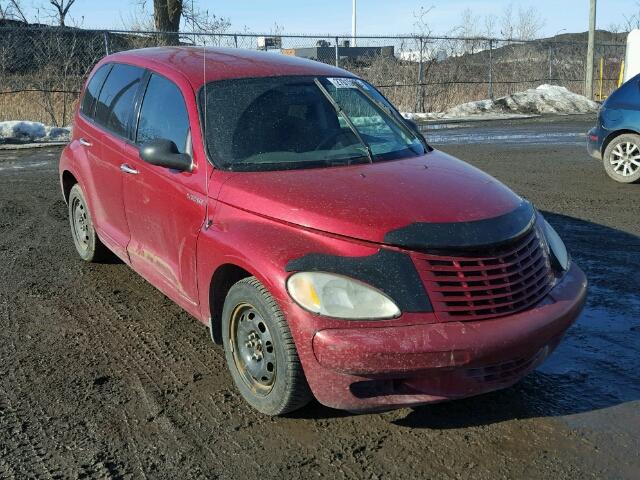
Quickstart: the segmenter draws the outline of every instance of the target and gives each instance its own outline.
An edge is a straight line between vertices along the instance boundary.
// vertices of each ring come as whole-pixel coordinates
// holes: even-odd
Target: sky
[[[526,1],[498,0],[358,0],[358,33],[374,35],[413,33],[416,13],[422,7],[434,7],[427,17],[433,34],[445,34],[459,23],[462,12],[468,8],[480,15],[493,14],[499,16],[510,2],[515,8],[535,6],[545,20],[541,36],[551,36],[560,31],[575,32],[587,30],[589,0],[548,0]],[[280,28],[281,33],[300,34],[330,33],[341,34],[351,32],[351,0],[195,0],[202,8],[231,20],[231,31],[244,31],[270,33],[276,23]],[[135,0],[76,0],[69,14],[81,26],[87,28],[107,28],[116,29],[125,27],[135,8]],[[612,24],[619,24],[625,16],[640,11],[640,0],[598,0],[598,28],[608,29]],[[33,18],[37,15],[36,5],[47,5],[48,1],[22,0]],[[41,21],[45,15],[40,8]]]

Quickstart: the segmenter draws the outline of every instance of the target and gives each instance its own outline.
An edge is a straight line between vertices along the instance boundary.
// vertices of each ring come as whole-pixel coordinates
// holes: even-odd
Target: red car
[[[381,410],[466,397],[510,386],[530,372],[552,352],[582,309],[586,290],[585,274],[569,258],[562,240],[532,205],[496,180],[464,162],[429,147],[420,133],[375,88],[347,71],[319,63],[276,54],[238,50],[170,47],[130,51],[109,56],[97,63],[86,84],[74,122],[73,138],[60,157],[60,178],[76,250],[85,261],[99,261],[111,252],[208,327],[215,342],[223,344],[230,372],[242,396],[263,414],[282,414],[304,406],[313,396],[324,405],[352,411]]]

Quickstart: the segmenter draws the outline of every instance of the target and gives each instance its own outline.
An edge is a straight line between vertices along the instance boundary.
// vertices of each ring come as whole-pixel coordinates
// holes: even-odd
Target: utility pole
[[[352,5],[352,37],[351,41],[353,47],[357,46],[357,31],[356,10],[356,0],[353,0]]]
[[[589,32],[586,71],[585,94],[586,97],[593,100],[593,86],[594,66],[595,44],[596,13],[596,0],[590,0]]]

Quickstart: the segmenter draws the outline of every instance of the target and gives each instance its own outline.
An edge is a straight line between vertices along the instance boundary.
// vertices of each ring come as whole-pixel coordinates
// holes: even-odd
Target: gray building
[[[286,55],[295,56],[327,63],[333,63],[336,56],[336,47],[325,41],[319,41],[315,47],[299,48],[287,48],[281,49],[281,53]],[[348,59],[358,61],[365,61],[369,58],[379,56],[390,57],[394,56],[394,46],[370,47],[351,47],[346,40],[343,44],[338,46],[338,55],[341,60]]]

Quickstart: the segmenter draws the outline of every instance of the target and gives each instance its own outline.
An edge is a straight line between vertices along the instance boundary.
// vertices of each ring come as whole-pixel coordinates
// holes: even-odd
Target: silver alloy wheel
[[[85,252],[90,248],[89,227],[89,222],[86,207],[80,198],[75,197],[73,200],[71,211],[72,215],[73,235],[79,248]]]
[[[618,144],[612,151],[609,160],[614,172],[625,177],[631,176],[637,173],[640,168],[640,147],[636,144],[629,141]]]
[[[272,390],[276,376],[276,356],[272,337],[266,322],[255,308],[248,304],[240,304],[234,310],[231,317],[230,328],[230,337],[235,365],[242,378],[249,388],[257,395],[265,396]]]

